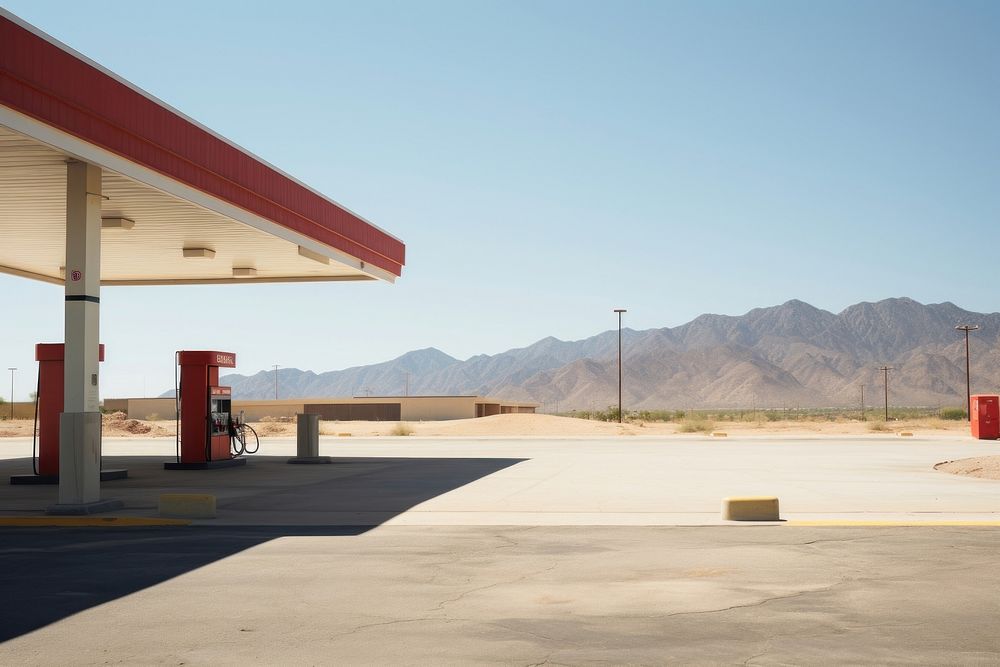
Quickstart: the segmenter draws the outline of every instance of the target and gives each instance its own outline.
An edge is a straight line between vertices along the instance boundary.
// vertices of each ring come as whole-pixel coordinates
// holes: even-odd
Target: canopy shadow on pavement
[[[130,468],[130,479],[103,484],[103,495],[125,500],[123,515],[149,515],[159,493],[193,491],[217,493],[220,525],[95,528],[0,528],[0,588],[7,603],[0,608],[0,643],[99,605],[142,590],[276,538],[288,536],[358,536],[421,503],[525,460],[512,458],[335,458],[332,465],[301,466],[284,464],[285,458],[258,457],[245,468],[215,471],[162,471],[163,457],[105,457],[105,466]],[[43,501],[55,491],[53,487],[4,486],[0,486],[0,517],[16,511],[23,516],[33,497]],[[30,467],[30,459],[0,460],[0,472],[6,476]]]

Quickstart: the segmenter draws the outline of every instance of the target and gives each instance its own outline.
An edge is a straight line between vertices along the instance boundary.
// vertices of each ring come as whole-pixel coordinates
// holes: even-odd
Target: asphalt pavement
[[[172,454],[173,440],[108,441],[104,449],[109,465],[129,467],[130,479],[104,483],[103,494],[125,500],[122,516],[155,518],[158,493],[191,491],[218,495],[219,517],[183,526],[92,528],[2,527],[16,517],[42,517],[56,490],[44,487],[0,486],[0,649],[0,664],[593,664],[1000,664],[1000,567],[1000,482],[952,476],[932,469],[938,461],[997,453],[998,445],[951,437],[909,439],[874,437],[857,438],[379,439],[323,440],[321,453],[335,457],[332,465],[294,466],[283,462],[295,447],[289,440],[264,441],[261,455],[244,468],[213,471],[163,471],[162,462]],[[777,494],[784,522],[750,526],[723,522],[718,513],[722,496]],[[23,442],[0,441],[0,474],[24,472]],[[823,519],[835,527],[802,526]]]

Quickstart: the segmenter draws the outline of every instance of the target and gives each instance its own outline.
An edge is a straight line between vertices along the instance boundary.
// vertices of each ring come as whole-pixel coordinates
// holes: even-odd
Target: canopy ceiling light
[[[102,220],[102,229],[122,229],[129,230],[133,229],[135,224],[134,220],[122,217],[104,217]]]
[[[183,256],[186,258],[213,259],[216,253],[215,250],[207,248],[183,248]]]
[[[232,274],[234,278],[251,278],[257,276],[257,269],[253,267],[233,267]]]
[[[329,264],[330,258],[321,254],[298,245],[298,254],[303,257],[307,258],[322,264]]]

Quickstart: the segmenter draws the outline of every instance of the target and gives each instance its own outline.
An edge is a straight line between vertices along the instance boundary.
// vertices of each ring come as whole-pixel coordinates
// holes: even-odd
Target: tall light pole
[[[14,372],[18,369],[15,367],[8,367],[8,369],[11,373],[11,387],[10,396],[11,400],[10,411],[10,419],[13,420],[14,414]]]
[[[274,373],[274,400],[278,401],[278,371],[279,365],[273,365]]]
[[[861,383],[860,385],[861,395],[861,421],[865,421],[865,413],[864,392],[865,384]]]
[[[888,372],[894,368],[886,366],[882,366],[879,370],[883,372],[884,376],[885,404],[885,421],[888,422]]]
[[[628,311],[625,309],[613,309],[618,315],[618,397],[619,419],[619,423],[623,423],[622,400],[622,314]]]
[[[955,330],[964,331],[965,335],[966,359],[967,393],[967,418],[971,422],[971,394],[970,371],[969,348],[969,331],[979,330],[979,325],[956,325]]]

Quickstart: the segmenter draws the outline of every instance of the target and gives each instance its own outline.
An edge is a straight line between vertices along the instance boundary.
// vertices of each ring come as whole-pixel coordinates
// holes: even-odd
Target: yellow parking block
[[[725,432],[712,432],[711,436],[716,437],[727,437],[727,433]]]
[[[727,497],[722,500],[722,516],[723,520],[740,521],[779,521],[779,503],[777,497],[769,496],[755,496],[751,497]]]
[[[178,517],[192,519],[216,518],[216,496],[207,494],[160,494],[159,499],[159,512],[161,516]]]

